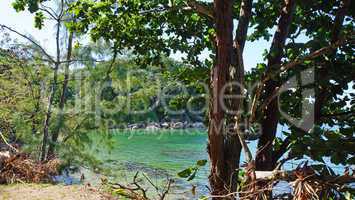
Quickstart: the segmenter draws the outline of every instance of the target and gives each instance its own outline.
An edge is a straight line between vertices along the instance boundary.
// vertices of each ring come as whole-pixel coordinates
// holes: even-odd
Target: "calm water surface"
[[[100,142],[102,138],[99,133],[92,134],[93,144],[88,147],[88,152],[97,158],[102,162],[101,166],[104,170],[107,176],[112,182],[129,183],[133,180],[133,176],[138,172],[146,174],[156,185],[164,185],[167,178],[171,178],[175,181],[172,188],[173,197],[170,199],[189,199],[208,193],[208,180],[207,178],[209,173],[208,164],[204,167],[202,167],[193,181],[187,181],[177,176],[177,173],[193,165],[197,160],[208,159],[206,149],[207,135],[206,131],[196,130],[170,130],[148,131],[113,131],[109,133],[111,137],[112,147],[109,151],[105,150],[104,145]],[[96,174],[90,171],[86,170],[82,171],[86,175],[86,180],[92,183],[99,182],[103,174]],[[250,142],[249,147],[254,153],[256,148],[255,142]],[[290,191],[286,184],[281,189],[283,192]],[[196,186],[197,195],[192,195],[191,189]],[[244,159],[242,154],[242,163]],[[149,187],[149,184],[145,186]]]
[[[178,177],[177,173],[193,165],[197,160],[208,159],[206,148],[207,136],[205,131],[197,130],[162,130],[158,131],[115,131],[111,132],[112,147],[110,151],[100,150],[101,143],[99,134],[93,134],[93,143],[87,150],[102,162],[102,166],[107,173],[110,180],[113,181],[129,183],[133,178],[134,174],[138,171],[146,174],[157,184],[162,185],[169,178],[174,179],[173,193],[177,195],[181,195],[187,198],[192,195],[191,191],[192,187],[196,186],[197,195],[209,193],[207,187],[208,183],[208,164],[200,169],[196,177],[193,181],[187,181]],[[87,171],[85,174],[89,181],[99,180],[98,176]]]

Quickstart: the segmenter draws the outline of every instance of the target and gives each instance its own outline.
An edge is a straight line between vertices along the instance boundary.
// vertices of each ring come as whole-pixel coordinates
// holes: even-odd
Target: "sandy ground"
[[[100,192],[95,191],[84,186],[78,185],[65,186],[61,185],[48,185],[26,184],[17,184],[13,185],[0,185],[0,200],[103,200],[107,199],[98,193]]]

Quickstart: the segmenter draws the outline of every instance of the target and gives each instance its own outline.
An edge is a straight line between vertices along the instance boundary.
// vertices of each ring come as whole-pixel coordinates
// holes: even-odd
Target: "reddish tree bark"
[[[222,106],[221,101],[222,90],[226,82],[228,70],[232,62],[233,40],[233,22],[232,15],[233,1],[227,0],[214,0],[215,21],[216,37],[217,59],[212,71],[211,78],[211,91],[210,118],[208,133],[208,151],[211,163],[211,172],[209,178],[212,195],[220,195],[226,194],[230,191],[224,186],[228,186],[228,182],[229,176],[226,169],[224,151],[224,121],[225,111]]]
[[[238,22],[238,25],[236,31],[236,35],[234,41],[232,64],[227,75],[227,79],[229,83],[236,83],[241,85],[229,85],[231,86],[227,92],[231,95],[242,95],[242,88],[240,87],[244,82],[244,67],[242,61],[242,55],[247,35],[248,27],[251,16],[252,0],[241,0],[240,11]],[[239,167],[241,150],[242,146],[239,141],[238,134],[234,128],[236,122],[235,119],[236,115],[235,111],[237,112],[241,110],[241,106],[242,98],[233,98],[228,100],[227,104],[229,109],[234,112],[230,113],[226,118],[227,135],[226,135],[224,144],[225,146],[225,155],[227,175],[228,173],[230,178],[228,181],[230,183],[228,188],[231,192],[235,192],[237,188],[237,182],[238,174],[237,170]]]
[[[262,128],[262,134],[259,140],[258,145],[258,153],[256,156],[256,168],[258,171],[271,170],[273,169],[275,165],[272,152],[273,151],[272,146],[273,141],[276,135],[278,121],[279,119],[278,105],[277,98],[274,98],[270,103],[264,112],[261,124]],[[272,70],[276,67],[280,66],[286,39],[287,39],[289,32],[289,28],[292,21],[292,17],[295,5],[295,0],[285,0],[278,23],[277,29],[274,35],[268,58],[267,70]],[[265,85],[265,92],[266,96],[273,94],[274,91],[279,85],[278,81],[270,79],[272,80],[267,81]]]
[[[340,35],[344,19],[347,13],[350,6],[351,1],[349,0],[342,0],[339,8],[335,16],[332,31],[330,42],[331,44],[335,44],[340,38]],[[322,108],[326,103],[329,99],[328,93],[326,90],[327,87],[322,87],[317,89],[319,90],[316,93],[315,103],[314,108],[314,123],[320,125],[321,123],[322,116],[321,112]],[[291,138],[287,137],[283,142],[280,148],[274,152],[273,157],[274,157],[274,161],[275,163],[287,152],[288,148],[287,148],[291,143]],[[328,72],[327,74],[326,66],[322,66],[321,68],[316,68],[320,70],[318,71],[317,71],[316,75],[318,80],[323,79],[329,79]],[[305,131],[299,129],[299,133],[302,135],[306,133]],[[333,50],[334,54],[336,50]]]

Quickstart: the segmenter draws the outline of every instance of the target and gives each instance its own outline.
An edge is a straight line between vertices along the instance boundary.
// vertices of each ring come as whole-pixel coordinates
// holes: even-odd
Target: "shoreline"
[[[191,129],[199,129],[203,130],[208,128],[207,127],[204,123],[200,122],[190,122],[185,121],[181,122],[159,122],[139,123],[133,123],[125,125],[119,126],[114,126],[110,127],[110,129],[129,130],[148,130],[152,131],[161,130],[172,130]]]

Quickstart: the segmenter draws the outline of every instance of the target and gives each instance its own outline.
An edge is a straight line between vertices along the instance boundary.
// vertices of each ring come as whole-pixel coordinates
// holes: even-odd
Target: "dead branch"
[[[46,51],[43,47],[28,36],[25,35],[12,28],[2,24],[0,24],[0,27],[8,30],[22,37],[23,38],[24,38],[29,41],[40,49],[45,56],[53,63],[55,63],[55,61]]]
[[[6,145],[12,150],[16,153],[19,151],[9,143],[8,143],[6,139],[0,130],[0,134],[1,138]]]
[[[133,182],[127,185],[125,185],[118,183],[110,184],[110,187],[116,190],[120,190],[119,195],[127,197],[131,199],[144,200],[150,200],[150,199],[147,194],[148,189],[143,187],[138,179],[139,172],[136,172],[136,173],[133,178]],[[168,193],[169,193],[173,181],[172,179],[168,179],[168,181],[164,188],[161,191],[160,189],[157,185],[153,183],[149,177],[143,173],[142,174],[144,177],[148,182],[156,191],[157,194],[159,198],[159,200],[163,200],[166,199]]]

